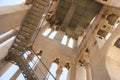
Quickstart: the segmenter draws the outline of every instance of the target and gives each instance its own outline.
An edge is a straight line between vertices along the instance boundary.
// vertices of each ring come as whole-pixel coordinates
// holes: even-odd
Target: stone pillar
[[[70,38],[68,37],[67,39],[66,46],[68,46]]]
[[[58,31],[57,34],[54,39],[55,40],[59,42],[61,42],[61,39],[62,41],[64,34],[65,36],[65,33],[61,31]]]
[[[73,39],[74,40],[73,47],[74,48],[78,48],[77,40]]]
[[[76,64],[71,64],[68,74],[68,80],[75,80],[76,74]]]
[[[0,10],[0,35],[6,32],[11,30],[12,29],[16,28],[16,27],[20,26],[21,23],[24,18],[25,15],[28,10],[28,8],[29,10],[31,6],[23,5],[15,5],[13,6],[9,6],[1,7]]]
[[[17,32],[17,29],[14,29],[10,31],[9,30],[8,34],[7,34],[3,36],[1,36],[0,40],[0,44],[1,43],[7,40],[13,36],[15,36]]]
[[[60,63],[56,72],[56,80],[60,80],[59,79],[62,73],[62,69],[63,67]]]
[[[11,67],[12,63],[6,61],[2,61],[4,62],[0,63],[0,76],[1,76]]]
[[[13,37],[9,39],[0,45],[0,61],[4,59],[7,55],[8,54],[8,50],[10,47],[14,39],[14,37]]]
[[[86,76],[87,80],[92,80],[91,70],[90,65],[91,64],[87,63],[85,64],[86,72]]]
[[[21,69],[17,70],[15,74],[14,74],[10,80],[16,80],[18,76],[19,76],[21,72],[20,70]]]
[[[106,48],[102,48],[100,51],[98,45],[97,44],[92,47],[91,48],[90,52],[89,53],[89,57],[91,66],[92,80],[110,80],[110,78],[106,68],[105,61],[105,56],[102,55],[104,55],[106,50],[104,49]],[[101,52],[102,51],[104,52]]]

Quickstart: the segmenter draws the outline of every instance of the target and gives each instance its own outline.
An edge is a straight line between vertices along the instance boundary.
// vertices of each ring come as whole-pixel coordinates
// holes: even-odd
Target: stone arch
[[[115,24],[119,17],[119,16],[112,13],[113,14],[110,14],[107,16],[108,24],[113,25]]]

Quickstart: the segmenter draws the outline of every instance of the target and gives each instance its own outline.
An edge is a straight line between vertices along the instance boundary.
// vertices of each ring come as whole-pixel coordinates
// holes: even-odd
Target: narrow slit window
[[[62,38],[61,44],[66,45],[68,37],[65,35],[64,34],[63,40]]]
[[[48,36],[48,35],[51,31],[50,27],[49,30],[48,28],[45,32],[44,31],[42,35],[47,36]]]
[[[70,38],[68,43],[68,47],[73,48],[74,42],[75,41],[71,38]]]
[[[57,31],[55,31],[51,33],[49,37],[51,39],[53,39],[57,33]]]

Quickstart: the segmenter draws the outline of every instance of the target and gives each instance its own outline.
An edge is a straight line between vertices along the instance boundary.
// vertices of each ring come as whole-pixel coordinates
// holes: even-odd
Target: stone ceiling
[[[85,29],[86,29],[86,28],[94,17],[97,15],[102,6],[102,5],[97,2],[94,0],[59,0],[59,3],[57,8],[55,12],[55,15],[60,24],[62,28],[60,29],[65,32],[67,32],[65,33],[73,37],[76,35],[77,37],[83,33],[79,31],[81,31]],[[77,33],[76,31],[77,28]],[[78,30],[79,29],[81,30]],[[78,34],[75,34],[76,33]]]

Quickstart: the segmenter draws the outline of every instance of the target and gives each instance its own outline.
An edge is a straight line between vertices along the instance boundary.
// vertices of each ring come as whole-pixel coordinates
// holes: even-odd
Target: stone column
[[[59,42],[61,42],[61,39],[62,41],[64,34],[65,36],[65,33],[61,31],[58,31],[57,34],[54,39],[55,40]]]
[[[68,74],[68,80],[75,80],[76,74],[76,64],[71,64]]]
[[[13,36],[15,36],[17,32],[17,29],[12,29],[12,30],[8,32],[9,33],[5,35],[0,37],[0,43],[1,43],[7,40]]]
[[[0,63],[0,76],[1,76],[11,67],[12,63],[6,61],[2,61],[4,62]]]
[[[90,65],[91,64],[87,63],[85,64],[86,72],[86,76],[87,80],[92,80],[91,70]]]
[[[16,80],[18,76],[19,76],[21,72],[20,70],[21,69],[17,70],[15,74],[14,74],[10,80]]]
[[[60,80],[59,79],[62,73],[62,69],[63,67],[60,63],[56,72],[56,80]]]
[[[4,59],[7,55],[8,54],[8,50],[10,47],[14,39],[14,37],[11,38],[0,45],[0,61]]]

